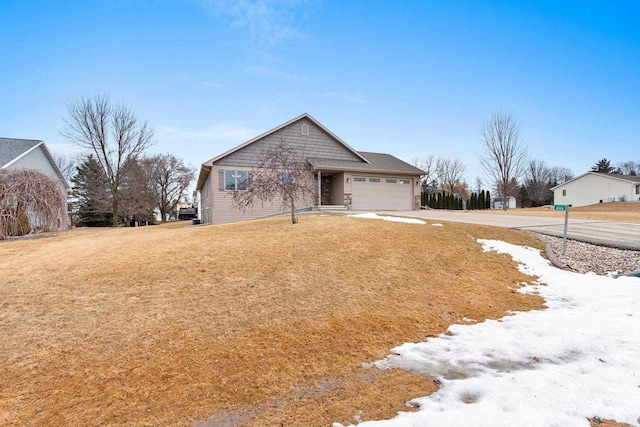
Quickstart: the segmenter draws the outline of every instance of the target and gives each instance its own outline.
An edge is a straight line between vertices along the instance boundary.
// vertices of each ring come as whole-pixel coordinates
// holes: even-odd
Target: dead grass
[[[0,277],[0,425],[194,425],[329,425],[334,421],[353,423],[357,414],[363,419],[389,417],[406,408],[404,401],[433,392],[437,386],[427,378],[402,372],[362,368],[361,364],[385,357],[393,346],[435,335],[464,318],[481,319],[502,317],[509,310],[540,308],[541,298],[515,293],[516,284],[528,280],[507,256],[482,252],[476,238],[494,238],[541,247],[541,243],[524,233],[506,229],[456,224],[434,227],[358,219],[335,215],[307,215],[294,227],[285,218],[217,226],[191,227],[189,223],[131,229],[83,229],[44,239],[0,243],[1,272]]]
[[[579,207],[570,208],[570,218],[592,220],[604,220],[634,223],[640,223],[640,203],[634,202],[618,202],[614,203],[605,203]],[[545,207],[539,207],[535,208],[525,208],[511,209],[507,211],[500,210],[482,211],[467,211],[471,213],[484,213],[526,216],[549,217],[560,217],[564,218],[564,211],[555,211],[553,207],[549,208]]]

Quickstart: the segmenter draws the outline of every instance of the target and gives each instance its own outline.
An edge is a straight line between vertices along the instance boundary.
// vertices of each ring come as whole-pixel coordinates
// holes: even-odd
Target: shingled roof
[[[66,179],[55,162],[44,141],[40,140],[9,138],[0,138],[0,169],[5,169],[39,147],[41,147],[45,155],[48,159],[57,176],[66,187],[69,185]]]
[[[38,140],[4,138],[0,138],[0,168],[4,168],[8,166],[12,163],[17,160],[42,143],[44,141]]]
[[[370,163],[351,161],[342,161],[333,159],[309,158],[308,160],[315,169],[334,169],[365,172],[382,173],[415,174],[424,175],[424,171],[405,162],[389,154],[368,152],[357,152]]]

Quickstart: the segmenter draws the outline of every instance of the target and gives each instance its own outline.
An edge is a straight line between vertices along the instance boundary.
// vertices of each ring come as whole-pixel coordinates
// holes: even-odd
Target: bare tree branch
[[[93,154],[103,170],[108,180],[112,197],[112,204],[113,226],[118,225],[118,205],[120,201],[120,185],[128,165],[132,165],[131,161],[138,159],[141,155],[152,143],[153,131],[146,122],[140,123],[134,113],[125,106],[112,106],[109,97],[97,93],[93,98],[83,98],[68,105],[68,118],[64,120],[65,127],[61,134],[69,140]]]
[[[290,208],[291,212],[292,223],[297,224],[296,203],[313,197],[315,188],[311,166],[304,155],[281,139],[279,143],[269,149],[265,150],[258,165],[249,173],[245,185],[246,189],[235,189],[232,194],[234,207],[244,212],[252,207],[257,202],[280,202],[282,209]]]
[[[195,173],[193,169],[185,165],[183,161],[170,154],[158,155],[143,159],[142,164],[148,175],[156,204],[161,213],[162,218],[162,222],[166,222],[166,214],[172,211],[183,196],[185,192],[195,177]]]
[[[482,129],[483,145],[484,152],[480,161],[486,173],[490,175],[497,184],[499,195],[503,201],[503,209],[507,210],[508,206],[507,199],[507,192],[512,184],[512,180],[518,180],[524,171],[527,158],[527,150],[520,139],[519,126],[516,120],[510,112],[492,113],[491,118],[485,122]]]
[[[27,234],[32,230],[50,231],[59,228],[66,219],[66,196],[56,182],[41,172],[31,169],[9,169],[0,171],[0,241],[8,237]]]

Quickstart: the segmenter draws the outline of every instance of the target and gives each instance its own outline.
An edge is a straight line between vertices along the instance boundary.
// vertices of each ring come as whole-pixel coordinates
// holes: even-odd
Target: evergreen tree
[[[485,209],[491,209],[491,197],[490,192],[488,189],[485,194]]]
[[[606,158],[604,158],[600,160],[593,166],[591,170],[594,172],[610,174],[614,171],[614,169],[611,165],[609,160]]]
[[[71,181],[73,185],[72,195],[77,199],[78,211],[78,225],[85,226],[109,226],[112,221],[110,210],[111,204],[111,196],[109,190],[108,180],[97,160],[92,156],[89,157],[77,167],[77,172]]]

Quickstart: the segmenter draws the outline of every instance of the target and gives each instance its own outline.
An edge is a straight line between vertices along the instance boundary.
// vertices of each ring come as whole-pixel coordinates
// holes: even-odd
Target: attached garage
[[[412,179],[380,176],[376,177],[364,176],[354,176],[352,188],[352,210],[373,210],[377,211],[388,210],[413,210],[414,199]]]

